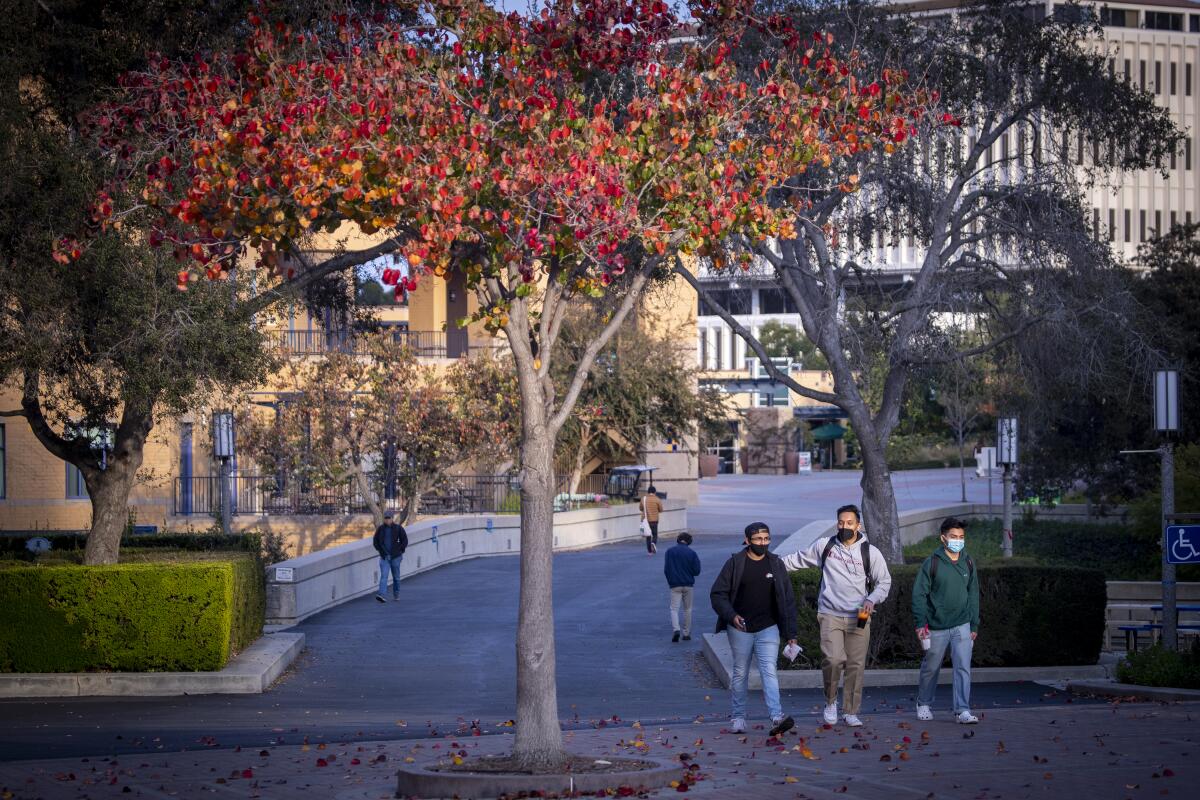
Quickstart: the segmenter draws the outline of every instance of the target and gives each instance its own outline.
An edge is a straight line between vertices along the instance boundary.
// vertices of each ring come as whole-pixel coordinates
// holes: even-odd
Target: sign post
[[[1018,438],[1018,420],[1012,416],[998,419],[996,461],[1003,466],[1002,497],[1002,554],[1004,558],[1011,558],[1013,554],[1012,509],[1012,467],[1017,464]]]
[[[220,462],[219,479],[220,511],[222,531],[227,536],[231,531],[230,461],[234,454],[234,430],[233,415],[231,411],[218,411],[213,414],[213,454]]]
[[[1173,652],[1177,647],[1177,607],[1175,562],[1171,559],[1169,535],[1169,524],[1174,514],[1174,475],[1172,435],[1179,430],[1178,375],[1176,370],[1157,370],[1155,376],[1154,404],[1155,428],[1163,437],[1161,448],[1161,508],[1163,533],[1162,554],[1163,646]]]

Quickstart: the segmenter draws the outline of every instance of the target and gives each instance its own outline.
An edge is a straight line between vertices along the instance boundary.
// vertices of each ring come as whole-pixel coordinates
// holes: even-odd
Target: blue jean
[[[956,714],[969,710],[971,662],[973,644],[969,622],[953,628],[944,630],[931,630],[929,634],[931,646],[925,653],[920,669],[918,696],[917,703],[921,705],[932,706],[939,673],[948,647],[950,648],[953,671],[953,709]]]
[[[400,570],[403,556],[399,555],[389,559],[384,557],[380,557],[380,579],[378,593],[381,596],[385,595],[387,590],[389,571],[392,577],[393,583],[393,596],[398,598],[399,594]]]
[[[775,625],[754,633],[744,632],[731,627],[727,628],[733,659],[731,682],[732,714],[733,719],[745,719],[749,671],[752,656],[756,659],[762,679],[764,697],[770,717],[773,721],[784,716],[780,698],[776,667],[780,646],[780,631]]]

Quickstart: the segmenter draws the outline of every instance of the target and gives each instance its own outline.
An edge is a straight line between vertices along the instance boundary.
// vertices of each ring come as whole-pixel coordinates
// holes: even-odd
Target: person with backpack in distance
[[[925,651],[920,671],[917,705],[917,717],[924,722],[933,718],[931,709],[939,674],[947,648],[950,649],[953,668],[953,711],[960,724],[975,724],[979,720],[971,713],[969,704],[971,659],[979,625],[979,579],[973,560],[965,551],[965,523],[951,516],[940,524],[941,546],[922,563],[914,584],[912,606],[917,635]]]
[[[857,727],[863,724],[858,716],[862,697],[862,681],[870,638],[870,617],[875,607],[887,598],[891,584],[891,576],[881,551],[869,543],[861,528],[861,515],[856,505],[847,505],[837,509],[837,533],[831,537],[818,539],[805,550],[783,556],[782,560],[789,572],[809,567],[819,567],[822,574],[818,602],[823,683],[826,701],[823,716],[825,724],[834,725],[838,719],[837,693],[839,682],[844,682],[843,693],[844,722],[847,726]]]

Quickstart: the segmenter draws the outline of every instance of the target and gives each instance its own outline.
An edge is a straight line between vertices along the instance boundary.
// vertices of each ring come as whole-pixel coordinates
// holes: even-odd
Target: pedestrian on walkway
[[[973,560],[965,551],[965,523],[951,516],[940,524],[940,547],[923,562],[915,580],[912,603],[917,635],[926,649],[920,670],[917,709],[918,719],[925,721],[933,719],[931,708],[939,674],[948,647],[950,649],[953,671],[953,710],[960,724],[975,724],[979,720],[970,711],[969,697],[972,652],[979,628],[979,581]]]
[[[843,708],[845,725],[852,727],[862,726],[859,716],[862,696],[862,681],[870,639],[870,617],[877,605],[885,600],[890,590],[891,578],[887,564],[881,552],[868,542],[861,530],[861,516],[857,506],[847,505],[837,509],[837,534],[816,540],[806,550],[785,555],[782,560],[789,571],[818,566],[822,571],[818,602],[823,684],[826,701],[823,716],[826,724],[833,725],[838,721],[837,695],[839,682],[843,682]]]
[[[677,536],[677,544],[667,551],[664,562],[664,571],[670,593],[670,613],[673,631],[672,642],[679,642],[681,637],[685,641],[690,641],[694,585],[695,579],[701,572],[701,564],[697,553],[690,548],[693,538],[686,530]]]
[[[764,522],[753,522],[744,529],[744,548],[732,555],[724,565],[711,590],[710,601],[718,617],[717,633],[726,629],[733,656],[731,683],[731,731],[738,734],[745,731],[747,692],[751,658],[756,659],[762,679],[764,698],[772,722],[771,737],[780,735],[793,727],[793,718],[784,713],[781,703],[776,668],[781,638],[794,645],[797,634],[797,614],[793,589],[782,560],[768,551],[771,532]]]
[[[641,518],[647,522],[650,528],[651,534],[646,540],[648,554],[653,554],[657,552],[658,529],[660,516],[663,509],[662,500],[658,497],[654,485],[649,485],[640,504]]]
[[[389,573],[392,578],[393,599],[399,599],[400,572],[403,555],[408,545],[408,539],[404,527],[394,522],[394,513],[391,509],[384,512],[384,523],[378,527],[374,535],[373,544],[380,557],[380,578],[376,600],[381,603],[387,602],[386,597]]]

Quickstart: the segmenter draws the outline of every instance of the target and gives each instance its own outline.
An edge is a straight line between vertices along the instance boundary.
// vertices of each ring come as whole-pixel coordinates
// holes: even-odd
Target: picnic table
[[[1118,626],[1118,629],[1126,634],[1126,652],[1137,652],[1140,633],[1148,633],[1152,644],[1160,635],[1164,624],[1158,620],[1163,610],[1163,604],[1149,606],[1155,620],[1146,624]],[[1181,625],[1178,621],[1179,614],[1186,613],[1200,613],[1200,605],[1177,604],[1176,609],[1176,628],[1180,633],[1189,634],[1200,634],[1200,624],[1189,623]]]

